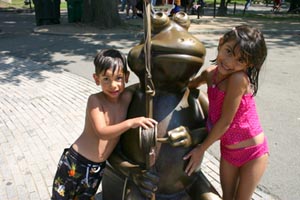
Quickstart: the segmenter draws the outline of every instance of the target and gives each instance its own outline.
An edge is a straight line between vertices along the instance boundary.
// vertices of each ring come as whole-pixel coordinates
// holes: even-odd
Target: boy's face
[[[105,72],[100,73],[102,74],[94,74],[93,76],[96,83],[96,84],[101,86],[102,87],[102,91],[106,94],[109,99],[114,100],[118,99],[118,98],[123,91],[124,91],[125,85],[128,81],[129,73],[125,74],[124,73],[122,69],[116,69],[114,73],[113,74],[112,68],[110,68]]]

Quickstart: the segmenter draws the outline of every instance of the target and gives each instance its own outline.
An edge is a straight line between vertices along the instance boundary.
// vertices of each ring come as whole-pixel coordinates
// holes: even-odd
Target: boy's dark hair
[[[128,72],[127,65],[127,61],[125,55],[119,51],[114,49],[104,49],[106,50],[101,50],[101,51],[97,53],[94,59],[95,73],[98,74],[102,73],[103,71],[104,73],[110,68],[114,69],[113,70],[113,74],[117,69],[122,69],[125,74]]]
[[[247,74],[253,87],[254,91],[253,95],[257,94],[258,86],[258,79],[260,70],[266,58],[267,54],[267,49],[264,37],[262,33],[257,29],[247,25],[241,25],[236,27],[224,34],[223,39],[223,43],[218,45],[221,46],[229,41],[235,40],[236,43],[234,48],[239,47],[240,49],[241,57],[247,61],[250,66],[248,67]]]

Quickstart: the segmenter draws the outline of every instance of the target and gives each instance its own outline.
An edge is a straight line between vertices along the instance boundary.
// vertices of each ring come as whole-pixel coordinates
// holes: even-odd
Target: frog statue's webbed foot
[[[136,187],[137,188],[138,188],[140,194],[144,197],[148,199],[151,199],[152,195],[158,190],[157,186],[159,182],[159,176],[155,173],[149,170],[142,170],[138,173],[135,173],[130,175],[130,178],[133,182]],[[135,194],[130,194],[126,196],[130,196],[129,195],[133,196]],[[127,193],[131,191],[129,189],[129,191]]]

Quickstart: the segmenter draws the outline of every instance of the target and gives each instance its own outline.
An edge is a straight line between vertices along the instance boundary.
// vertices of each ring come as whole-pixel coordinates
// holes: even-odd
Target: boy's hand
[[[157,120],[156,122],[155,120],[151,118],[142,117],[139,117],[131,119],[134,121],[131,128],[134,128],[141,127],[145,129],[152,128],[157,124]]]
[[[202,159],[204,153],[201,149],[199,144],[197,147],[196,147],[190,152],[185,156],[182,158],[185,160],[190,159],[190,160],[185,170],[185,171],[188,175],[189,176],[196,170],[200,163]]]

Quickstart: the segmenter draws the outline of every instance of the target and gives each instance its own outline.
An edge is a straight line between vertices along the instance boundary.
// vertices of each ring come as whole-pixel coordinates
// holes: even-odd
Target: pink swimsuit
[[[261,156],[268,152],[268,147],[266,138],[262,144],[238,149],[230,149],[226,148],[226,146],[239,143],[240,142],[254,137],[263,132],[262,127],[261,127],[256,109],[254,98],[251,94],[245,94],[242,98],[241,102],[234,118],[230,126],[220,139],[221,141],[221,156],[226,160],[232,164],[236,166],[240,166],[251,160],[252,160]],[[225,95],[225,92],[219,89],[217,84],[213,80],[213,85],[208,87],[209,108],[207,124],[209,131],[213,125],[218,121],[221,115],[222,107]],[[215,78],[217,70],[216,68],[214,75]]]

